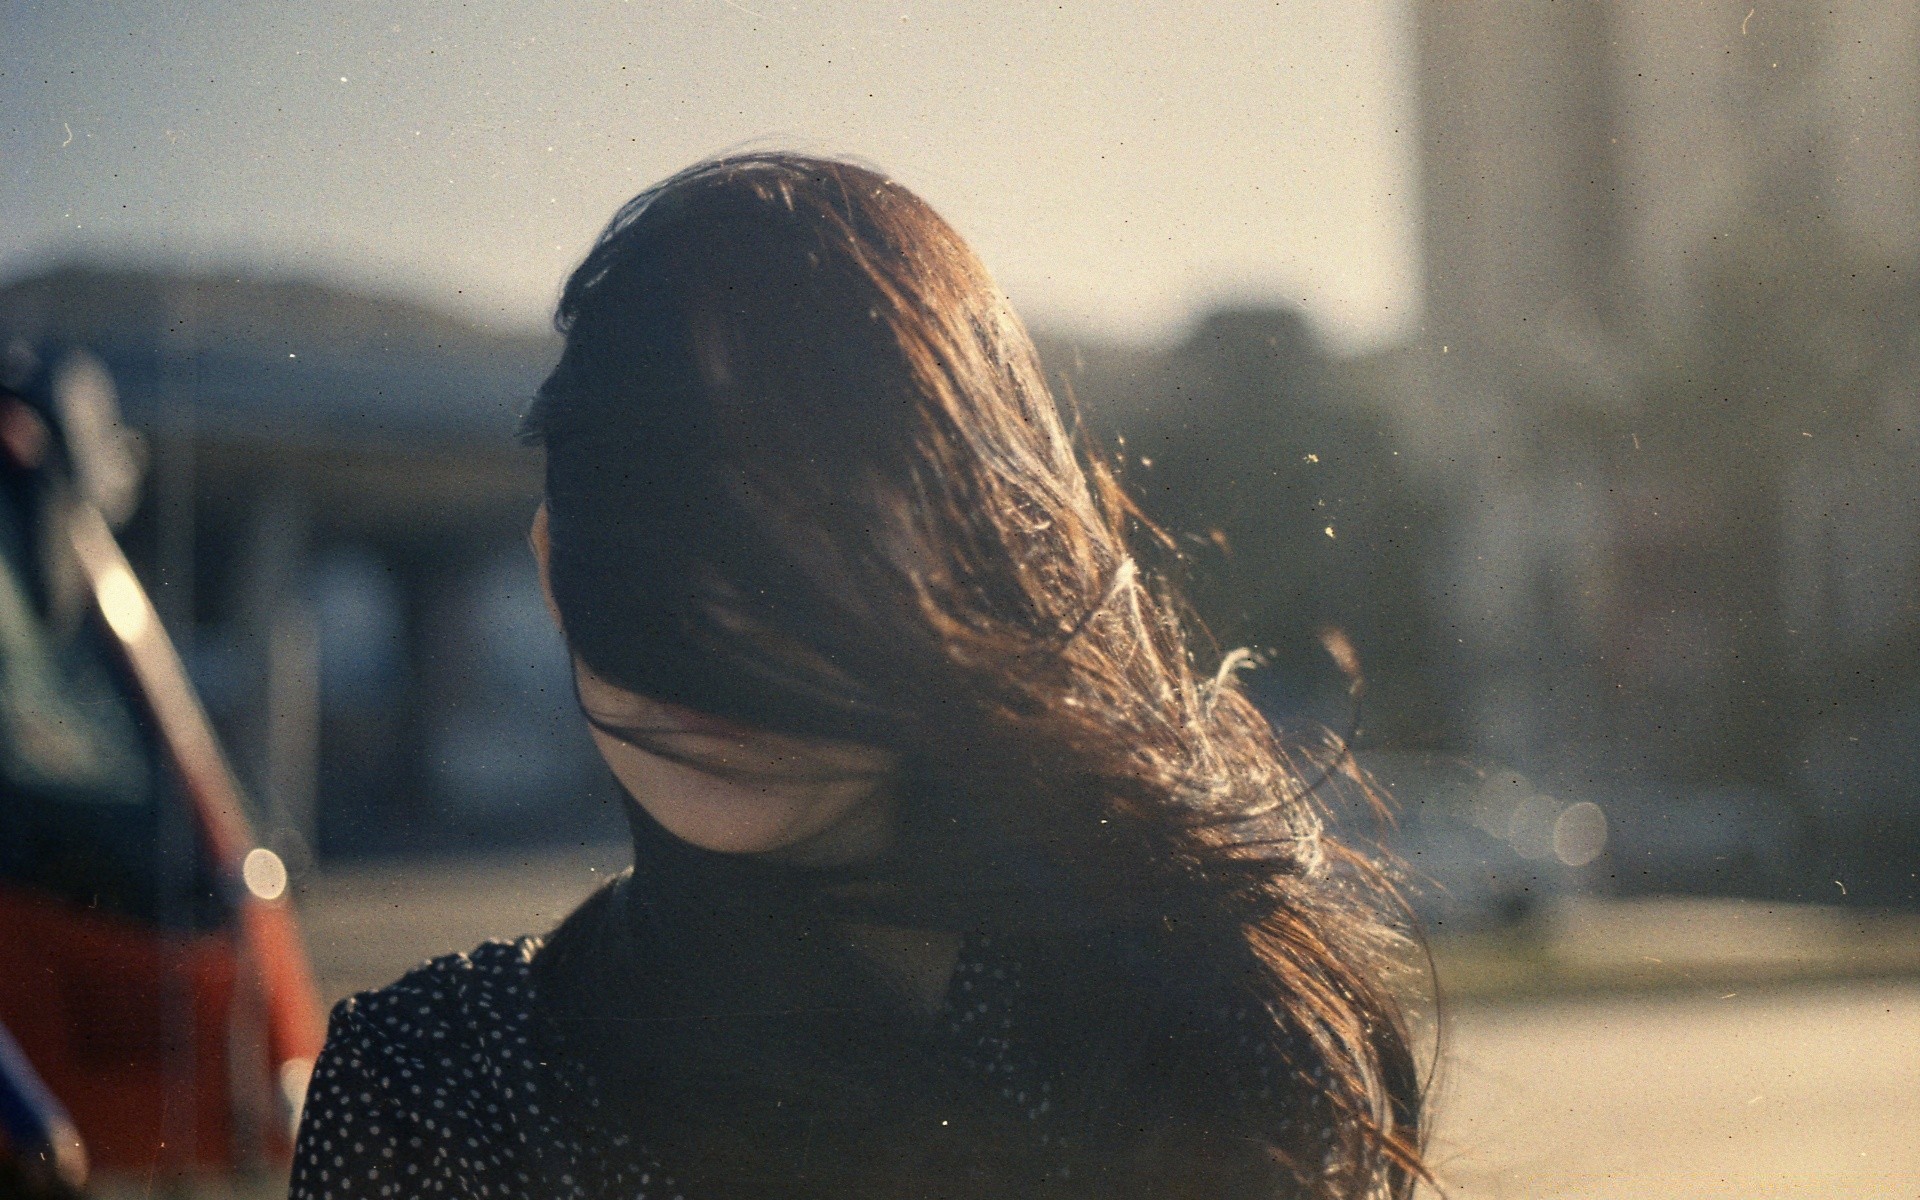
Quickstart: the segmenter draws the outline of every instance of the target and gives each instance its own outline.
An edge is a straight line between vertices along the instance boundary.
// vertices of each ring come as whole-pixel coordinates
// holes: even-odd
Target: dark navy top
[[[341,1200],[417,1196],[599,1198],[694,1200],[647,1147],[613,1125],[595,1127],[592,1117],[603,1113],[588,1066],[548,1054],[536,1029],[532,962],[541,942],[523,937],[432,960],[385,988],[346,999],[336,1007],[311,1080],[296,1149],[290,1200]],[[1021,1051],[1016,1033],[1022,978],[1019,962],[997,953],[987,937],[973,936],[964,941],[939,1020],[966,1065],[995,1083],[1000,1096],[1045,1145],[1059,1137],[1059,1106],[1044,1072]],[[1271,1072],[1260,1038],[1252,1038],[1246,1076],[1235,1089],[1253,1103],[1271,1100]],[[1244,1023],[1250,1014],[1240,1009],[1222,1015]]]

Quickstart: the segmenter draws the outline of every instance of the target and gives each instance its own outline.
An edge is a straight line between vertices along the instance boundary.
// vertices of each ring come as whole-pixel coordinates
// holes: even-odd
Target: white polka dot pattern
[[[384,989],[345,1000],[332,1013],[325,1049],[316,1064],[298,1141],[290,1197],[297,1200],[432,1196],[491,1197],[524,1196],[684,1200],[667,1173],[624,1135],[593,1139],[560,1121],[570,1092],[597,1108],[583,1076],[563,1065],[543,1061],[529,1030],[532,1011],[529,967],[537,939],[483,944],[471,954],[436,958]]]
[[[376,1197],[541,1197],[637,1200],[688,1200],[664,1166],[628,1133],[608,1131],[592,1119],[602,1108],[587,1068],[573,1062],[548,1062],[531,1028],[535,1008],[530,966],[540,942],[527,939],[485,943],[470,954],[438,957],[386,988],[344,1000],[332,1013],[326,1045],[315,1066],[296,1150],[290,1200],[371,1200]],[[1043,1147],[1063,1148],[1067,1142],[1052,1081],[1020,1044],[1020,999],[1024,983],[1018,961],[997,955],[988,937],[968,938],[949,989],[944,1022],[964,1063],[983,1074],[1006,1102],[1017,1107]],[[1241,1009],[1220,1014],[1243,1046],[1251,1043],[1247,1075],[1234,1090],[1250,1104],[1270,1106],[1277,1074],[1259,1039],[1247,1037],[1250,1012]]]

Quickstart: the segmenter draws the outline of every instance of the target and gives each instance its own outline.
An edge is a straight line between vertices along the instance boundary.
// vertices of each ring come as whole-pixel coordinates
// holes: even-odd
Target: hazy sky
[[[1032,321],[1130,338],[1170,337],[1198,304],[1227,295],[1300,302],[1337,346],[1363,348],[1407,329],[1416,300],[1411,103],[1401,0],[1216,0],[1203,4],[731,0],[470,4],[153,2],[0,4],[0,275],[12,276],[79,249],[201,265],[251,260],[420,297],[511,325],[541,321],[561,279],[620,200],[691,159],[742,144],[795,146],[866,157],[923,193],[969,235]]]

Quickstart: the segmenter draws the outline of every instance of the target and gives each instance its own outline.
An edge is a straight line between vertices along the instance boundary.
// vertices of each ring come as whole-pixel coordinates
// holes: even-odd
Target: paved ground
[[[1920,1197],[1920,984],[1861,983],[1782,988],[1761,994],[1603,998],[1467,1007],[1456,1012],[1438,1092],[1440,1131],[1433,1157],[1457,1200],[1602,1200]]]
[[[1701,984],[1649,994],[1464,1004],[1453,1008],[1437,1095],[1441,1126],[1433,1158],[1457,1200],[1603,1200],[1920,1197],[1920,983],[1843,981],[1755,988],[1718,969]],[[486,937],[547,929],[621,861],[618,850],[593,850],[495,861],[366,868],[309,880],[296,892],[328,1000],[386,981],[428,955],[469,947]],[[1673,915],[1645,907],[1616,917],[1642,931],[1614,929],[1607,940],[1648,937],[1675,926]],[[1654,955],[1670,965],[1684,945]],[[1749,955],[1773,961],[1757,939]]]

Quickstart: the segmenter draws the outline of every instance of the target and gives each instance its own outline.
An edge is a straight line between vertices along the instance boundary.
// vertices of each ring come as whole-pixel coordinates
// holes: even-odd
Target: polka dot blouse
[[[626,1200],[696,1200],[645,1147],[627,1134],[584,1130],[572,1115],[601,1109],[588,1068],[570,1060],[549,1060],[535,1029],[531,964],[541,942],[528,937],[430,961],[386,988],[349,998],[335,1008],[309,1090],[297,1144],[290,1195],[293,1200],[344,1200],[414,1196],[622,1198]],[[983,1074],[1044,1145],[1059,1144],[1059,1105],[1043,1072],[1020,1052],[1016,1030],[1022,979],[1018,962],[994,955],[989,939],[974,936],[965,942],[941,1013],[944,1026],[968,1068]],[[1237,1089],[1251,1099],[1269,1096],[1268,1065],[1255,1058]]]

